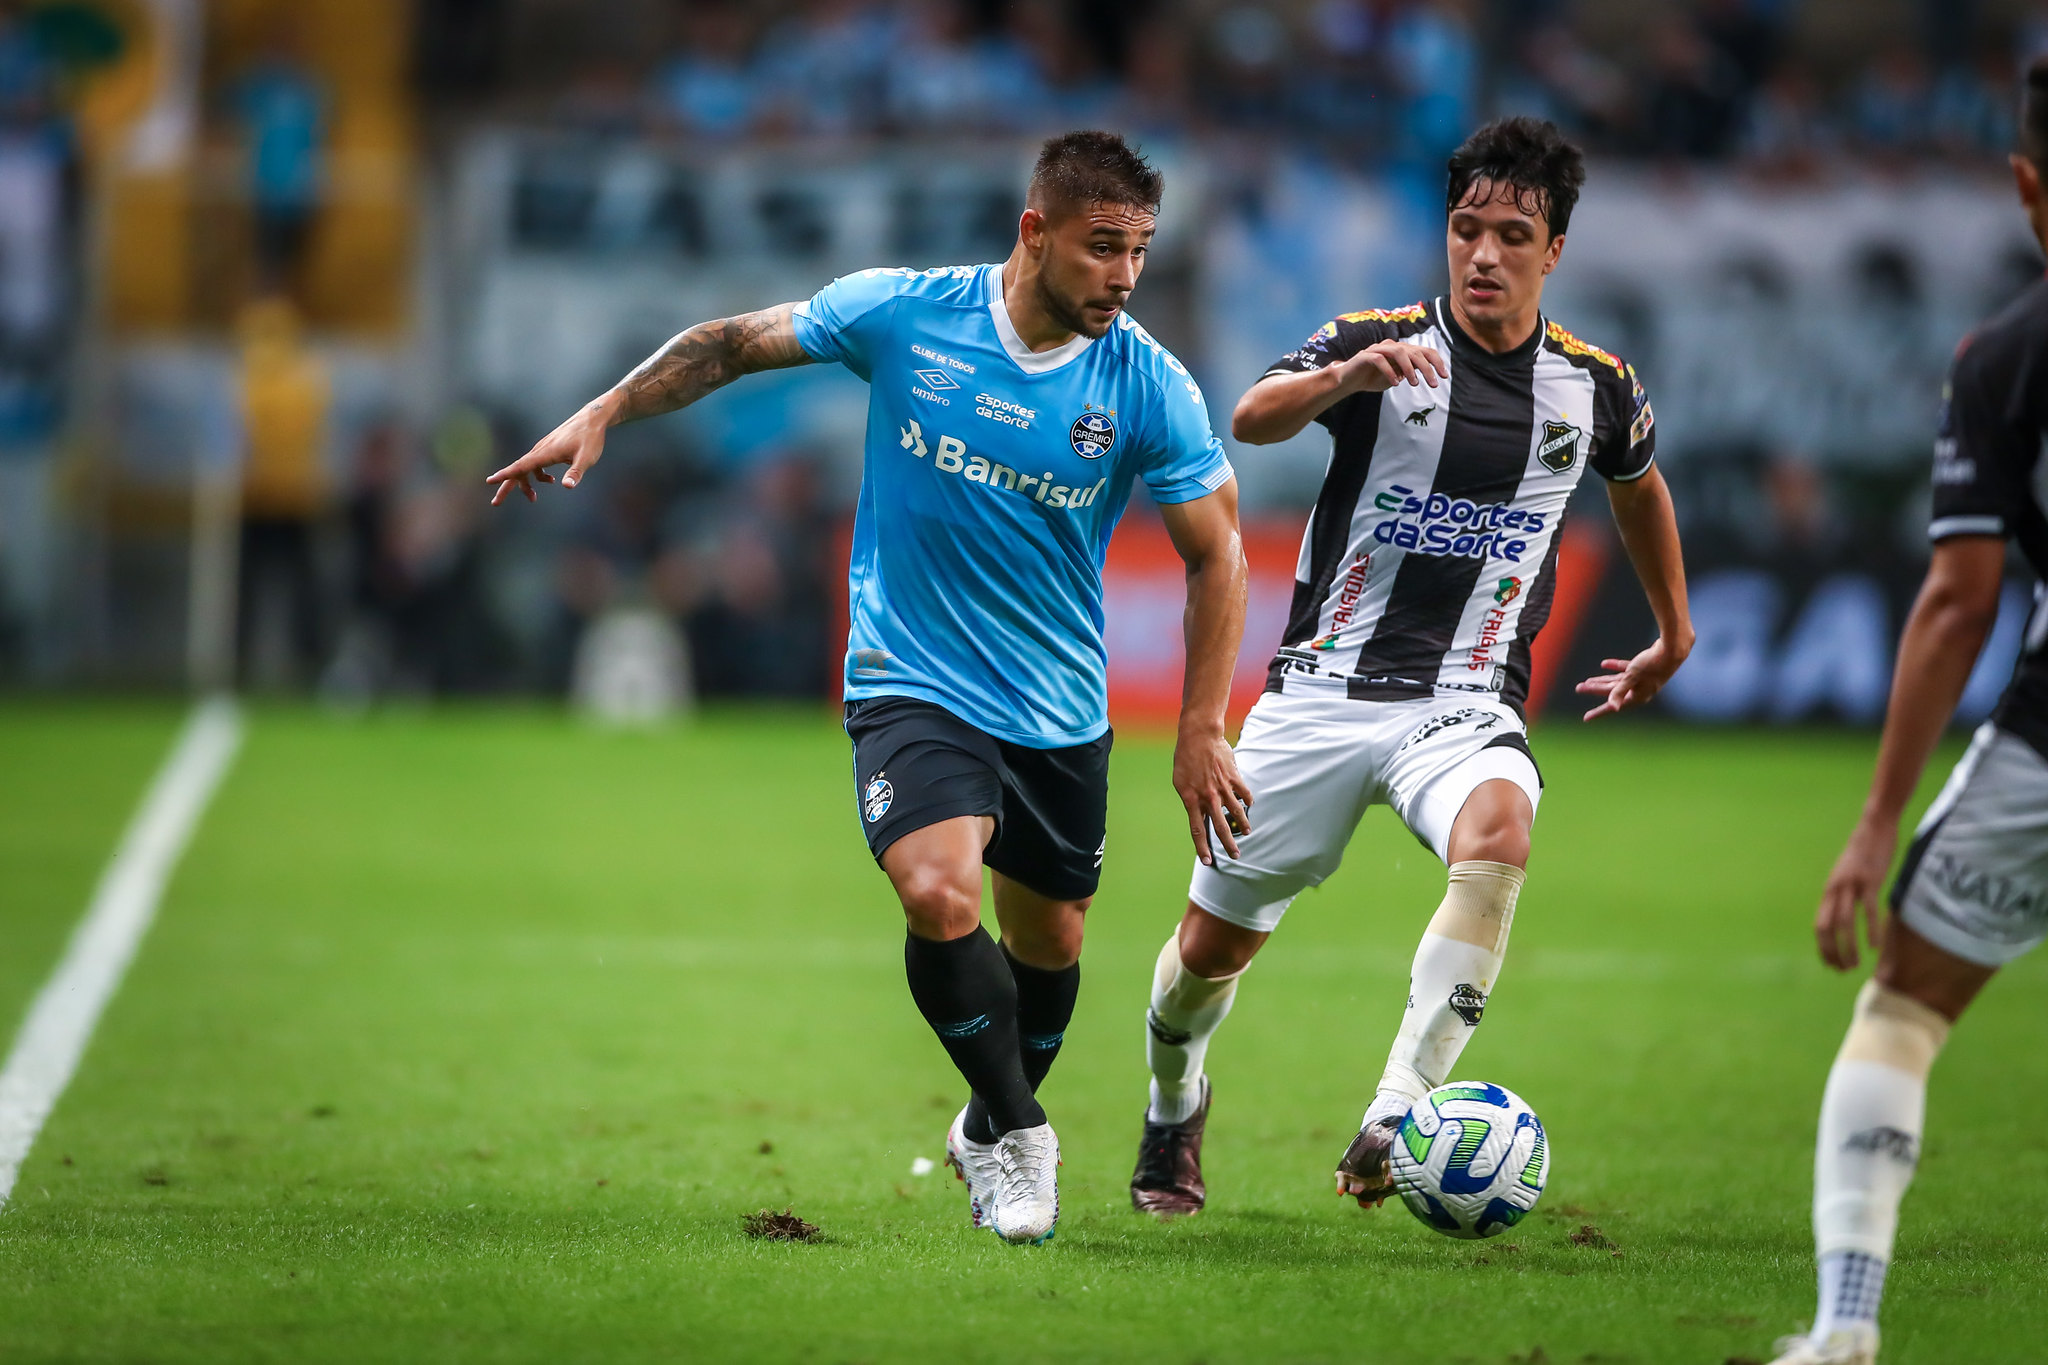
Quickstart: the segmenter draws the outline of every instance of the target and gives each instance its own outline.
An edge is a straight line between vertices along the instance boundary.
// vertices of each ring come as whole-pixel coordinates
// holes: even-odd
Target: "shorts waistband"
[[[1310,651],[1292,647],[1283,647],[1277,651],[1269,670],[1268,691],[1283,692],[1283,681],[1289,677],[1317,684],[1317,690],[1342,688],[1346,696],[1354,700],[1377,701],[1472,698],[1499,701],[1501,694],[1497,689],[1477,686],[1467,687],[1393,676],[1374,676],[1324,667]]]

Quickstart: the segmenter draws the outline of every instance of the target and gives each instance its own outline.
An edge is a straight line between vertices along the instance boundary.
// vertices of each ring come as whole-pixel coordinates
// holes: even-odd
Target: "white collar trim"
[[[1058,369],[1076,358],[1091,345],[1094,339],[1078,333],[1066,343],[1046,351],[1032,351],[1017,333],[1004,301],[1002,287],[1002,267],[998,265],[991,269],[989,276],[990,312],[998,338],[1009,357],[1027,374],[1038,375]]]

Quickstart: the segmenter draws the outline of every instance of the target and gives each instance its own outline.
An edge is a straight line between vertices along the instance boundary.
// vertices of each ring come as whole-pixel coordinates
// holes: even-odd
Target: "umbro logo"
[[[915,376],[926,386],[935,390],[948,390],[961,387],[946,371],[938,369],[922,369],[914,372]]]
[[[1409,424],[1427,428],[1429,418],[1436,409],[1436,405],[1432,404],[1426,407],[1407,414],[1405,421]]]
[[[1154,1010],[1147,1009],[1147,1026],[1152,1035],[1165,1046],[1174,1047],[1183,1046],[1192,1039],[1192,1032],[1175,1028],[1165,1023]]]
[[[1846,1150],[1882,1155],[1909,1167],[1917,1164],[1919,1145],[1914,1135],[1890,1126],[1879,1126],[1853,1134],[1843,1145]]]

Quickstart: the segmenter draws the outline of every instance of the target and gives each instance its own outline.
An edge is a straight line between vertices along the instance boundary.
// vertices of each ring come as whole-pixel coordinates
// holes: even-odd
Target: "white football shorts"
[[[1217,846],[1214,866],[1196,864],[1189,893],[1192,902],[1228,922],[1257,931],[1272,931],[1301,890],[1321,883],[1337,869],[1358,822],[1373,803],[1387,804],[1421,842],[1443,860],[1454,822],[1471,793],[1485,780],[1504,779],[1523,787],[1533,808],[1540,802],[1541,778],[1527,747],[1525,727],[1514,711],[1489,695],[1380,702],[1348,698],[1342,680],[1290,675],[1284,692],[1264,692],[1250,711],[1235,749],[1239,771],[1252,791],[1251,832],[1237,840],[1241,856],[1232,860]]]
[[[1909,928],[1945,951],[1983,966],[2001,966],[2048,939],[2048,761],[2028,743],[1988,721],[1981,725],[1918,829],[1890,898],[1894,909]]]

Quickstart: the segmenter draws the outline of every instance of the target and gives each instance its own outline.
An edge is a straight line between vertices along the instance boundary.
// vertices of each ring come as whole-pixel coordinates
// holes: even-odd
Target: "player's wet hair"
[[[2048,175],[2048,54],[2034,59],[2026,72],[2020,104],[2017,137],[2017,151],[2044,173]]]
[[[1533,217],[1545,217],[1552,236],[1564,234],[1586,176],[1583,153],[1549,121],[1521,115],[1492,121],[1472,134],[1449,158],[1447,212],[1467,203],[1476,185],[1485,182],[1497,195],[1503,187],[1513,187],[1518,208]]]
[[[1160,173],[1116,133],[1090,130],[1070,132],[1048,139],[1042,147],[1031,178],[1027,204],[1049,216],[1098,204],[1124,205],[1157,214],[1164,182]]]

